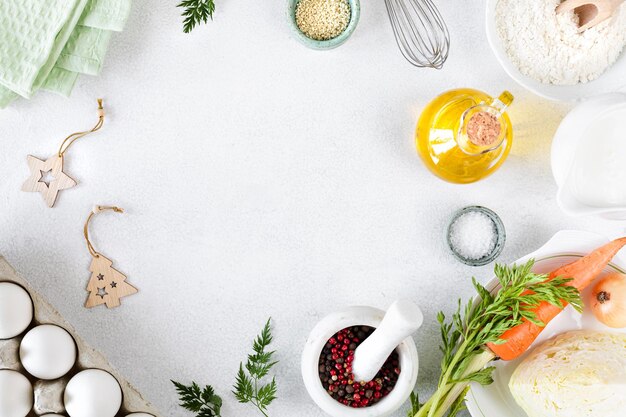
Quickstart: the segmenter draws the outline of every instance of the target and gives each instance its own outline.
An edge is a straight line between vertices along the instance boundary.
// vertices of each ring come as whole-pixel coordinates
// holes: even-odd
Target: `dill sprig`
[[[457,310],[448,322],[442,311],[438,314],[437,318],[440,325],[442,342],[440,348],[443,354],[441,362],[441,372],[437,390],[426,403],[420,403],[416,394],[412,397],[410,415],[416,417],[454,417],[464,407],[463,399],[471,381],[486,385],[493,383],[492,375],[494,367],[485,367],[489,362],[495,359],[495,355],[484,346],[488,343],[503,343],[501,336],[508,330],[527,320],[540,326],[546,325],[537,318],[534,309],[544,301],[563,309],[566,302],[581,312],[583,305],[579,292],[574,286],[565,285],[572,279],[559,277],[550,280],[546,274],[536,274],[531,271],[535,260],[529,260],[526,264],[517,266],[496,265],[494,271],[501,287],[492,294],[473,277],[472,282],[480,298],[476,303],[473,299],[463,307],[459,299]]]
[[[196,413],[196,417],[220,417],[220,411],[222,404],[222,400],[219,396],[215,394],[214,389],[208,385],[201,389],[197,383],[193,382],[190,386],[186,386],[178,382],[172,380],[171,382],[175,385],[180,401],[180,406],[192,412]]]
[[[184,0],[176,6],[178,7],[184,8],[182,15],[184,17],[183,30],[186,34],[190,32],[198,25],[202,23],[207,23],[209,19],[213,19],[213,14],[215,10],[215,5],[214,0]]]
[[[268,416],[267,411],[267,407],[276,399],[277,387],[275,376],[268,384],[261,384],[261,380],[266,377],[271,369],[278,361],[273,360],[274,351],[266,351],[273,338],[271,332],[271,317],[266,323],[262,331],[253,342],[253,353],[249,354],[245,367],[248,374],[244,371],[244,364],[240,362],[240,367],[236,378],[233,393],[240,403],[251,403],[266,417]]]

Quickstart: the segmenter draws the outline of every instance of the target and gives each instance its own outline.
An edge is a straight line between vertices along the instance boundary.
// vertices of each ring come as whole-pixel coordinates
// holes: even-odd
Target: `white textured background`
[[[239,363],[249,350],[251,340],[268,316],[275,318],[279,398],[270,410],[272,416],[322,416],[301,385],[299,355],[309,331],[323,315],[345,305],[362,304],[385,307],[401,295],[420,303],[427,321],[415,336],[421,357],[420,391],[432,391],[439,363],[437,310],[452,311],[458,297],[472,297],[470,275],[488,280],[491,266],[475,269],[457,263],[447,252],[442,240],[444,225],[453,211],[468,204],[482,204],[498,212],[507,226],[508,241],[500,260],[509,262],[542,245],[555,231],[571,227],[617,235],[625,230],[624,224],[568,219],[558,211],[549,163],[550,139],[569,105],[551,103],[525,92],[504,74],[490,51],[484,33],[484,1],[438,1],[452,35],[452,51],[443,71],[413,68],[399,55],[382,1],[363,1],[361,22],[350,41],[329,53],[308,50],[292,38],[285,17],[286,1],[218,0],[215,21],[189,35],[183,35],[175,1],[136,1],[126,32],[114,36],[103,73],[99,78],[81,77],[71,100],[43,93],[30,102],[21,101],[0,114],[0,251],[62,314],[167,416],[181,416],[169,378],[213,384],[225,399],[224,416],[256,415],[253,410],[237,403],[229,392]],[[420,108],[441,91],[466,85],[496,94],[507,87],[517,98],[510,112],[517,133],[510,158],[496,175],[472,186],[447,185],[427,172],[414,150],[413,133]],[[82,237],[82,224],[94,203],[117,204],[129,210],[127,215],[101,214],[92,225],[95,244],[142,291],[115,310],[83,308],[90,258]],[[66,169],[80,185],[62,193],[54,210],[46,208],[39,195],[19,191],[28,174],[26,154],[46,157],[54,153],[64,136],[95,121],[95,98],[103,95],[109,116],[101,133],[80,140],[67,154]]]

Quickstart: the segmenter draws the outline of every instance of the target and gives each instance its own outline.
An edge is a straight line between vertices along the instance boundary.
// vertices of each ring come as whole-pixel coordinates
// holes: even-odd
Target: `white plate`
[[[495,361],[494,383],[488,386],[483,386],[473,383],[466,399],[468,410],[473,417],[527,417],[526,413],[517,405],[508,388],[508,383],[511,375],[516,367],[527,355],[524,355],[514,361]],[[606,238],[592,233],[576,231],[563,231],[558,233],[540,249],[518,260],[518,264],[526,261],[531,258],[536,259],[535,272],[546,273],[575,260],[608,242]],[[626,333],[626,329],[617,330],[608,328],[597,321],[591,312],[586,308],[582,315],[568,306],[564,311],[551,321],[529,349],[556,335],[566,331],[580,329],[619,331]],[[620,259],[618,255],[604,272],[623,272],[626,268],[626,262]],[[490,290],[497,289],[498,281],[494,278],[486,287]],[[588,305],[589,289],[583,292],[583,298]]]
[[[626,92],[626,54],[624,50],[612,67],[595,80],[575,85],[561,85],[545,84],[523,74],[519,70],[510,60],[503,46],[496,27],[495,14],[497,0],[487,0],[486,13],[486,29],[487,37],[494,54],[506,72],[519,84],[538,95],[552,100],[569,101],[579,101],[600,94],[612,92]]]

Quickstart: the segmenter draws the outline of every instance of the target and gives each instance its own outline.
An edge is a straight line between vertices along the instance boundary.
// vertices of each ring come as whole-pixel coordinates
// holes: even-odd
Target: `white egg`
[[[19,335],[28,327],[33,318],[33,303],[27,291],[20,286],[9,282],[0,282],[0,339],[8,339]]]
[[[23,366],[27,372],[37,378],[45,380],[50,380],[60,378],[69,372],[72,368],[76,360],[77,352],[75,341],[71,335],[64,329],[56,325],[44,324],[36,327],[30,330],[23,338],[20,345],[20,358]]]
[[[121,388],[117,380],[109,373],[105,371],[97,369],[88,369],[80,372],[70,379],[65,389],[64,396],[64,402],[67,413],[71,417],[115,417],[121,407],[122,401],[122,393]]]
[[[23,375],[18,372],[10,370],[0,370],[0,417],[24,417],[29,414],[33,406],[33,390],[30,381]]]
[[[143,413],[134,413],[126,415],[126,417],[155,417],[151,414]]]

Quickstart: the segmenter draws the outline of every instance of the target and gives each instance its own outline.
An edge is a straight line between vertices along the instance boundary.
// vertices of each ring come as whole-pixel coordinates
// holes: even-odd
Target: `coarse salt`
[[[451,226],[449,236],[452,250],[465,259],[476,260],[480,259],[490,254],[495,248],[497,237],[495,224],[492,219],[482,212],[470,211],[457,218]]]

